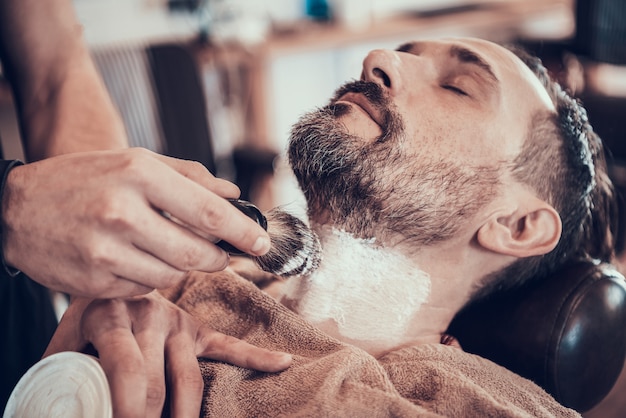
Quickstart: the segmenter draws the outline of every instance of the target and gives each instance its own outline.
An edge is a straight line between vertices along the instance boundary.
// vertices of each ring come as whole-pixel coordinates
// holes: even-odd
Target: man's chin
[[[373,143],[381,137],[383,133],[381,128],[362,108],[355,104],[349,103],[350,111],[339,117],[338,120],[344,127],[347,134],[354,138],[359,138],[369,143]]]

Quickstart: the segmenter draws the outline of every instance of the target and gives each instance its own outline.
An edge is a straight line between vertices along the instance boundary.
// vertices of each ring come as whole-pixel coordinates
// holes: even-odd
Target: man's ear
[[[527,195],[512,214],[496,214],[480,227],[477,233],[478,244],[491,251],[520,258],[546,254],[555,248],[559,241],[561,235],[562,227],[560,216],[552,206],[537,197]]]

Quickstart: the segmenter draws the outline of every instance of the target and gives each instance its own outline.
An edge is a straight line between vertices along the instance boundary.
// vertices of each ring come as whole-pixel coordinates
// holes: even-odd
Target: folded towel
[[[356,347],[340,342],[325,334],[283,306],[251,282],[248,274],[239,275],[231,269],[212,274],[192,272],[182,287],[169,291],[166,295],[181,307],[218,331],[240,338],[258,346],[293,353],[294,360],[291,368],[279,373],[263,373],[205,359],[199,360],[205,384],[202,414],[207,417],[274,417],[278,416],[351,417],[397,417],[434,416],[459,417],[480,416],[503,417],[572,417],[580,415],[562,406],[537,385],[483,358],[464,352],[457,348],[439,344],[421,345],[399,349],[377,359]]]

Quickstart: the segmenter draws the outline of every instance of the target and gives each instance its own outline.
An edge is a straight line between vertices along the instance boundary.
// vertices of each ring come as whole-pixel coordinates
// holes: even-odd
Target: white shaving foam
[[[407,257],[376,246],[374,240],[357,239],[347,232],[328,227],[318,231],[323,249],[322,261],[318,269],[309,276],[292,278],[287,281],[283,289],[283,300],[297,313],[315,325],[333,321],[339,334],[334,336],[340,339],[346,338],[352,341],[363,341],[375,346],[392,348],[408,340],[407,331],[412,320],[430,294],[431,281],[429,275],[420,269]],[[329,327],[320,327],[327,331]]]

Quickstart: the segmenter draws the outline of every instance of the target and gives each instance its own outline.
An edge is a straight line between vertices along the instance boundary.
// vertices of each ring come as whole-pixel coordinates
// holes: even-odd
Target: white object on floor
[[[96,358],[85,354],[74,352],[62,352],[50,356],[40,361],[30,368],[17,384],[10,397],[2,418],[25,417],[73,418],[83,417],[100,418],[112,418],[112,408],[110,391],[105,373]]]

